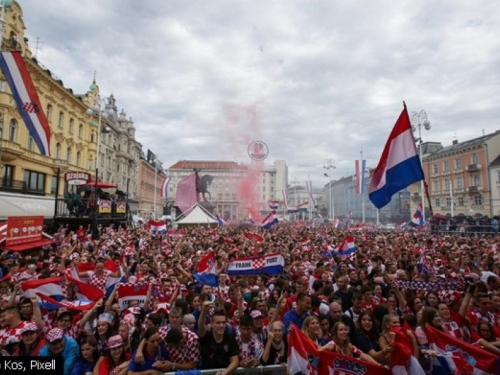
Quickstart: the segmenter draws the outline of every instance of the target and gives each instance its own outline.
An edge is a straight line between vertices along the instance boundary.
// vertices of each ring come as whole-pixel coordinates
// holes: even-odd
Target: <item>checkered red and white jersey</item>
[[[217,299],[222,299],[223,301],[227,301],[229,297],[228,296],[229,286],[224,286],[226,287],[222,287],[214,288],[214,293]]]
[[[0,345],[4,346],[10,344],[10,343],[21,342],[21,332],[23,328],[24,328],[26,324],[31,323],[30,321],[22,321],[18,326],[14,328],[10,328],[6,327],[6,328],[0,330]]]
[[[262,291],[263,290],[259,290],[259,296],[266,299],[266,302],[269,298],[271,293],[269,289],[266,288],[266,289]]]
[[[170,361],[176,363],[183,363],[194,362],[198,363],[200,359],[200,343],[198,335],[188,329],[183,327],[182,332],[187,335],[187,339],[185,343],[179,347],[173,347],[169,348]]]
[[[443,326],[446,328],[451,335],[461,340],[469,342],[470,340],[470,335],[468,334],[468,330],[465,326],[466,323],[465,318],[458,314],[452,314],[450,322],[443,322]]]
[[[88,271],[89,281],[88,280],[89,285],[95,286],[96,287],[104,291],[105,291],[108,277],[111,273],[109,270],[104,270],[103,276],[102,277],[98,277],[93,271]]]
[[[19,276],[19,280],[27,281],[36,280],[38,277],[38,275],[34,274],[34,275],[27,273],[29,272],[23,271]]]
[[[471,329],[476,330],[478,325],[480,321],[484,320],[495,326],[496,321],[495,316],[491,312],[487,312],[487,314],[483,315],[478,309],[473,311],[470,309],[467,313],[467,315],[470,320],[471,324]]]

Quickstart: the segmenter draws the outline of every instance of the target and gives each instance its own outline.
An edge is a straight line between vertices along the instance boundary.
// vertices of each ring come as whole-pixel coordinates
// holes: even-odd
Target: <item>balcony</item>
[[[463,168],[457,168],[453,170],[453,174],[459,174],[463,172]]]
[[[452,173],[451,172],[448,168],[448,170],[443,170],[442,175],[443,176],[448,176]]]
[[[484,208],[484,206],[482,205],[478,205],[472,204],[471,207],[471,209],[476,210],[483,210]]]
[[[2,150],[1,159],[3,161],[9,162],[14,160],[18,158],[19,156],[24,155],[25,152],[18,143],[7,140],[3,139],[5,140],[0,140],[1,145],[0,149]]]
[[[68,168],[68,163],[66,160],[62,159],[54,159],[54,163],[53,168],[55,168],[55,170],[59,169],[62,171],[66,171]]]
[[[482,191],[483,191],[483,187],[481,186],[471,186],[468,188],[468,192],[471,193],[478,193]]]
[[[464,192],[464,188],[462,187],[458,188],[458,187],[454,189],[454,192],[457,193],[462,193]]]
[[[482,167],[481,164],[471,164],[467,166],[467,171],[470,172],[477,171],[481,170]]]

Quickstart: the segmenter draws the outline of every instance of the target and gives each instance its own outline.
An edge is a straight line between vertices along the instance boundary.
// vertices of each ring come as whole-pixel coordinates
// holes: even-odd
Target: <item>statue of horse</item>
[[[209,191],[207,189],[209,185],[211,185],[213,178],[211,175],[205,175],[201,177],[200,178],[198,174],[199,170],[195,170],[196,176],[196,191],[198,195],[198,201],[200,201],[200,193],[203,198],[204,201],[207,202],[211,199],[211,195]],[[208,200],[207,197],[207,193],[208,195]]]

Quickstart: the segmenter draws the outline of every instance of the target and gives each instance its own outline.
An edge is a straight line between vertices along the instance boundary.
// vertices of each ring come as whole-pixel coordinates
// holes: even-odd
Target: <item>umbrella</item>
[[[94,182],[90,182],[84,185],[84,186],[95,187],[102,189],[112,188],[116,188],[116,185],[111,184],[99,181],[95,182],[94,180]]]
[[[434,214],[432,218],[436,220],[447,220],[447,217],[441,214]]]

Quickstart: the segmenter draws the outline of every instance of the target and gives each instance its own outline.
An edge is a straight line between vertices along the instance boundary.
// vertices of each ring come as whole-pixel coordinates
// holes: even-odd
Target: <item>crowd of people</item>
[[[500,286],[499,239],[496,235],[466,236],[459,234],[437,236],[427,232],[385,232],[365,229],[357,232],[335,229],[327,225],[280,223],[267,230],[249,226],[225,225],[218,228],[196,227],[154,235],[147,229],[104,228],[96,241],[82,227],[77,233],[63,227],[54,235],[54,244],[41,250],[15,253],[4,250],[0,259],[0,347],[2,356],[63,356],[65,375],[111,374],[149,375],[193,369],[218,369],[217,375],[229,375],[238,367],[250,368],[273,365],[286,366],[290,333],[295,329],[301,330],[319,349],[332,351],[390,368],[394,365],[395,338],[391,328],[401,326],[423,371],[429,371],[427,360],[438,354],[430,346],[429,326],[433,328],[477,346],[500,357]],[[51,306],[39,295],[28,295],[21,285],[25,282],[56,277],[78,277],[107,294],[87,310]],[[286,261],[282,274],[228,275],[227,268],[232,259],[249,256],[258,257],[280,253]],[[193,276],[201,259],[212,252],[216,255],[218,286],[201,285]],[[118,303],[119,290],[125,284],[150,283],[146,301],[129,300],[126,309]],[[349,236],[353,236],[356,252],[345,258],[337,249]],[[122,282],[107,290],[109,277],[124,276]],[[73,288],[67,286],[65,300],[70,301],[77,298]],[[113,273],[104,266],[111,261],[122,269]],[[245,236],[251,232],[263,236]]]

